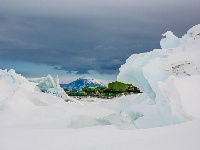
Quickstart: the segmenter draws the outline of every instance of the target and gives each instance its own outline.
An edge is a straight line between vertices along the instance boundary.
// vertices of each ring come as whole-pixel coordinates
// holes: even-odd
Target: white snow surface
[[[179,45],[175,45],[176,42],[170,39],[162,41],[166,48],[142,54],[132,55],[120,69],[118,80],[125,82],[132,83],[139,87],[144,93],[131,95],[113,99],[84,98],[80,100],[81,104],[77,102],[66,102],[59,96],[35,90],[40,82],[46,90],[58,88],[59,82],[50,81],[50,77],[38,79],[36,83],[30,82],[25,78],[17,73],[13,70],[0,70],[0,150],[61,150],[65,149],[70,150],[123,150],[128,149],[147,150],[151,149],[156,150],[200,150],[200,141],[200,79],[199,71],[200,60],[198,59],[199,53],[200,43],[199,39],[200,25],[192,27],[182,38],[179,38]],[[173,46],[170,46],[171,41]],[[47,82],[47,84],[42,83]]]

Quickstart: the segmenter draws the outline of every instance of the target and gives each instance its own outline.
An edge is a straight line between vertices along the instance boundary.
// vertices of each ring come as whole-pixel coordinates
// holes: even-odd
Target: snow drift
[[[139,54],[134,54],[128,58],[125,64],[121,66],[119,76],[116,78],[120,81],[131,83],[139,87],[143,92],[148,93],[149,97],[155,102],[158,108],[163,119],[163,125],[169,125],[178,123],[193,119],[195,117],[199,118],[200,116],[198,112],[200,108],[199,102],[200,96],[198,91],[200,87],[200,81],[199,83],[200,73],[200,58],[199,60],[200,52],[200,25],[197,25],[189,29],[187,33],[180,38],[176,37],[171,31],[166,32],[163,36],[166,36],[160,41],[161,49],[157,49],[150,52]]]

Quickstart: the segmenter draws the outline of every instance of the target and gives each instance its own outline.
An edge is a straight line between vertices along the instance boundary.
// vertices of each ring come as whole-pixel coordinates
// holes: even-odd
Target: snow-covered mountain
[[[59,85],[63,88],[65,88],[71,91],[80,91],[82,88],[87,87],[101,87],[105,86],[104,84],[95,79],[89,78],[80,78],[68,84],[61,84]]]

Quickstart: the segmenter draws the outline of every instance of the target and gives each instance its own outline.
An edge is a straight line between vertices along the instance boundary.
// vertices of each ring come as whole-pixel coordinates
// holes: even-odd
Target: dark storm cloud
[[[136,0],[101,0],[103,1],[81,0],[75,1],[59,0],[55,1],[51,0],[37,0],[33,1],[27,0],[2,0],[0,3],[0,59],[9,60],[15,60],[42,63],[54,66],[62,66],[54,69],[62,69],[68,71],[78,71],[78,75],[85,73],[89,70],[94,70],[101,73],[113,74],[117,72],[119,68],[131,54],[142,52],[149,51],[155,48],[159,48],[159,42],[161,34],[169,30],[173,31],[176,35],[180,36],[186,32],[189,28],[196,24],[200,23],[200,17],[199,19],[200,10],[198,7],[200,4],[199,0],[181,0],[174,1],[146,0],[142,1]]]

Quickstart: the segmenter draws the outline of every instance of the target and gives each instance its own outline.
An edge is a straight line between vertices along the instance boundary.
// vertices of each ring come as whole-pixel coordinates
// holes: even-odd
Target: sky
[[[136,0],[55,0],[0,0],[0,69],[14,69],[19,73],[27,77],[37,77],[46,76],[51,73],[53,76],[60,75],[62,84],[78,77],[88,76],[102,80],[107,81],[115,80],[119,70],[120,66],[124,64],[127,58],[131,55],[137,53],[147,52],[160,47],[160,40],[166,31],[171,31],[180,38],[187,30],[193,26],[200,23],[200,10],[199,8],[200,4],[199,0]]]

